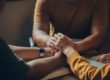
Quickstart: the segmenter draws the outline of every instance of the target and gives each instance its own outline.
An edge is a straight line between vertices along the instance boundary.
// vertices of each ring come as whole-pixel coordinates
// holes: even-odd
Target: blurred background
[[[32,30],[33,20],[34,10],[35,4],[37,0],[7,0],[5,7],[0,16],[0,36],[4,39],[5,39],[8,44],[18,45],[23,46],[29,46],[29,38],[32,34]],[[109,17],[110,20],[110,6],[110,0],[108,0],[109,10]],[[110,33],[110,21],[109,20],[109,24],[108,28],[109,26],[108,30]]]
[[[36,0],[9,0],[8,2],[7,0],[5,7],[0,16],[0,36],[4,39],[5,39],[8,44],[16,45],[25,46],[29,46],[29,42],[28,39],[32,34],[32,33],[33,17],[35,4],[36,2]]]

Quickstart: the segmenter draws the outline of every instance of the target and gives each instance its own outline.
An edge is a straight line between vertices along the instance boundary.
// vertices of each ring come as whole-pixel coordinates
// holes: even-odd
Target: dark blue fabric
[[[8,46],[5,42],[5,41],[0,38],[0,80],[23,80],[25,78],[29,68],[27,64],[25,64],[25,62],[17,57]]]

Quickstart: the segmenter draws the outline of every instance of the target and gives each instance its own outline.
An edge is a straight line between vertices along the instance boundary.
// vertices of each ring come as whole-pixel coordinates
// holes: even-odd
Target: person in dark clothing
[[[36,59],[35,61],[35,59],[28,62],[26,62],[21,58],[16,55],[17,53],[15,54],[9,47],[6,43],[5,41],[0,38],[0,79],[5,80],[9,79],[10,80],[35,80],[40,78],[44,76],[50,72],[61,66],[63,66],[64,63],[63,58],[60,54],[60,52],[57,52],[54,56],[40,59]]]
[[[34,48],[23,47],[11,46],[13,45],[8,46],[8,45],[1,37],[0,39],[0,80],[37,80],[42,77],[49,73],[50,72],[61,66],[62,66],[62,65],[64,61],[63,60],[62,62],[63,58],[60,54],[60,51],[56,49],[56,51],[50,52],[52,51],[51,49],[53,48],[45,47],[47,48],[43,48],[33,47]],[[0,0],[0,12],[2,11],[5,4],[5,0]],[[41,52],[45,53],[44,57],[46,57],[48,58],[36,59],[39,58]],[[31,60],[27,62],[25,60]],[[48,56],[52,56],[53,57],[48,57]],[[54,54],[55,52],[55,56]]]

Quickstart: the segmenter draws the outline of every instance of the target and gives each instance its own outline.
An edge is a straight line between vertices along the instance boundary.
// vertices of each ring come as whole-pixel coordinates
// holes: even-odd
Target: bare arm
[[[59,53],[54,54],[56,55],[51,57],[40,59],[34,60],[29,62],[28,65],[30,66],[29,75],[29,79],[32,80],[36,80],[45,76],[49,73],[58,68],[65,65],[66,62],[63,57],[65,57],[60,54],[62,53],[57,52]]]
[[[37,0],[36,6],[35,9],[34,18],[33,31],[33,38],[35,42],[38,46],[46,46],[46,44],[49,39],[49,16],[47,11],[47,7],[45,3],[45,0]]]
[[[110,63],[110,53],[105,53],[107,54],[104,54],[97,56],[96,60],[99,62],[104,63]]]
[[[36,47],[31,47],[33,48],[27,47],[22,47],[10,45],[8,46],[12,49],[10,50],[14,50],[12,51],[15,52],[17,55],[18,56],[24,59],[25,60],[31,60],[35,59],[40,58],[39,51],[40,48]],[[44,51],[45,55],[44,57],[54,56],[55,52],[58,52],[52,48],[48,47],[46,47],[44,48],[45,52]]]
[[[108,22],[108,5],[107,0],[99,0],[99,1],[96,5],[94,9],[93,16],[92,24],[92,28],[91,35],[82,40],[75,43],[76,45],[76,50],[81,52],[82,51],[86,51],[98,48],[103,42],[104,41],[107,30]]]
[[[99,67],[97,67],[89,63],[89,61],[86,61],[88,60],[80,56],[79,52],[75,50],[72,44],[73,43],[71,39],[66,36],[65,36],[61,34],[57,34],[52,40],[51,38],[51,43],[48,44],[53,44],[53,46],[55,46],[59,48],[63,51],[64,55],[68,56],[67,57],[68,64],[69,64],[72,71],[80,80],[108,80],[110,79],[109,75],[110,77],[110,64],[103,65]],[[59,39],[56,39],[57,38]]]
[[[13,51],[13,52],[17,54],[17,56],[18,56],[26,60],[30,60],[39,58],[39,48],[33,47],[35,48],[23,47],[22,47],[10,45],[9,46]]]

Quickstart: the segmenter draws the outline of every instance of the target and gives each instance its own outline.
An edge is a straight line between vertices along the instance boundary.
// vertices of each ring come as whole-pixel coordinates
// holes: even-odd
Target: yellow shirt
[[[80,80],[110,80],[110,64],[106,64],[100,68],[94,66],[90,64],[89,63],[87,60],[79,55],[76,55],[73,51],[68,57],[68,63],[70,66],[73,73],[77,75],[75,76],[78,76]]]
[[[75,2],[71,2],[72,0],[70,2],[67,0],[37,0],[37,3],[35,9],[34,22],[39,23],[41,23],[38,25],[43,25],[41,24],[48,25],[50,21],[55,28],[55,33],[60,32],[72,38],[82,38],[86,37],[91,34],[91,27],[93,27],[97,26],[101,28],[101,26],[99,24],[103,23],[106,28],[106,24],[107,20],[106,17],[102,17],[105,16],[107,11],[105,7],[106,5],[107,7],[107,0],[76,0]],[[48,27],[47,28],[48,30]]]

